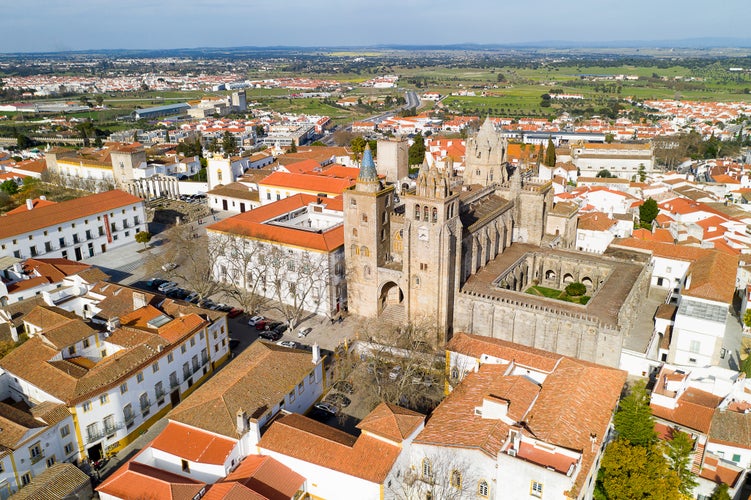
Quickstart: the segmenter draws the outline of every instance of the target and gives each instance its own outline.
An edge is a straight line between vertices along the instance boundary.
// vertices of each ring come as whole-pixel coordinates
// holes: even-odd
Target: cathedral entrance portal
[[[382,286],[379,298],[379,314],[384,317],[397,321],[401,321],[404,316],[404,294],[400,287],[395,282],[387,282]]]

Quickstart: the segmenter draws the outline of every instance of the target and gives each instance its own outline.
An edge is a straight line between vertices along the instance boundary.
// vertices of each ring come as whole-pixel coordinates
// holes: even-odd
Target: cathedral
[[[395,185],[384,182],[379,175],[369,149],[365,151],[357,184],[344,193],[345,256],[348,269],[348,310],[365,318],[379,318],[399,323],[430,321],[438,333],[436,341],[439,345],[459,331],[500,338],[617,367],[624,335],[628,335],[632,320],[629,316],[644,297],[648,280],[645,257],[635,254],[594,256],[573,251],[576,234],[577,209],[565,203],[554,206],[551,182],[537,179],[534,165],[512,168],[507,161],[507,144],[488,118],[475,136],[467,140],[464,175],[460,177],[424,163],[418,173],[415,188],[398,194]],[[585,306],[530,294],[529,289],[536,284],[561,289],[575,280],[584,284],[591,299]]]

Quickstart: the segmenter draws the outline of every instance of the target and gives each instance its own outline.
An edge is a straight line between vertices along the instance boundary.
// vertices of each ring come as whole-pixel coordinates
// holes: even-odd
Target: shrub
[[[565,291],[569,296],[576,297],[584,295],[586,292],[586,287],[583,283],[575,282],[568,285],[565,289]]]

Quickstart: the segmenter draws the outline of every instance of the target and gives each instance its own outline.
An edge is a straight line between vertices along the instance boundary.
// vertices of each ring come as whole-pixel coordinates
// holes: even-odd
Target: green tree
[[[359,161],[365,149],[367,143],[362,136],[356,136],[351,139],[350,144],[350,149],[352,150],[355,161]]]
[[[547,166],[552,168],[555,167],[556,159],[555,145],[554,144],[551,137],[549,137],[547,145],[545,152],[545,157],[543,163]]]
[[[567,295],[574,297],[583,296],[586,292],[586,287],[584,284],[577,282],[573,282],[566,286],[565,291]]]
[[[646,178],[646,173],[645,164],[641,163],[638,168],[638,174],[639,182],[645,182]]]
[[[14,180],[8,179],[0,184],[0,190],[10,195],[14,195],[19,191],[18,186]]]
[[[210,140],[210,141],[207,147],[208,151],[212,153],[216,153],[220,150],[219,142],[216,137],[215,137]]]
[[[744,313],[743,322],[745,326],[750,327],[751,327],[751,308],[747,308],[746,312]]]
[[[680,487],[680,480],[677,473],[671,469],[659,446],[649,448],[631,444],[627,441],[619,438],[608,446],[601,462],[601,472],[600,483],[606,498],[611,499],[646,499],[677,500],[681,498]]]
[[[102,106],[104,101],[104,97],[100,94],[97,94],[95,98],[96,105],[100,107]]]
[[[622,399],[614,418],[614,427],[620,438],[634,445],[647,447],[656,443],[657,435],[654,426],[654,422],[649,404],[649,396],[646,390],[646,385],[644,381],[638,381],[631,387],[627,396]]]
[[[667,446],[667,455],[671,469],[677,473],[681,483],[679,489],[684,495],[691,496],[692,491],[698,484],[691,470],[692,460],[692,454],[694,442],[689,434],[674,429],[672,440],[668,441]]]
[[[135,238],[136,242],[141,243],[145,246],[143,247],[146,248],[148,244],[152,237],[151,233],[147,231],[141,231],[135,234]]]
[[[639,208],[639,215],[642,226],[646,226],[650,225],[659,213],[659,208],[656,201],[650,197]]]
[[[409,161],[409,165],[418,165],[423,163],[425,156],[426,149],[423,136],[419,131],[413,138],[414,142],[409,148],[408,153]]]
[[[290,146],[287,150],[287,153],[297,153],[298,149],[297,148],[297,144],[293,141]]]
[[[236,139],[229,131],[225,131],[222,140],[222,149],[226,157],[230,158],[229,157],[237,153],[238,148],[237,147]]]
[[[730,496],[728,491],[730,486],[724,483],[720,483],[715,489],[712,494],[709,498],[709,500],[731,500],[731,496]]]
[[[601,169],[596,175],[597,178],[613,178],[615,177],[610,171],[606,169]]]

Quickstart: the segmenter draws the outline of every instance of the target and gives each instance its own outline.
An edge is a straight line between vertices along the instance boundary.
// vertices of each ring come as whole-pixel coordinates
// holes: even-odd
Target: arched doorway
[[[380,295],[379,296],[379,311],[382,312],[387,308],[393,306],[397,307],[403,305],[404,298],[404,294],[400,287],[395,282],[387,282],[382,286]]]

